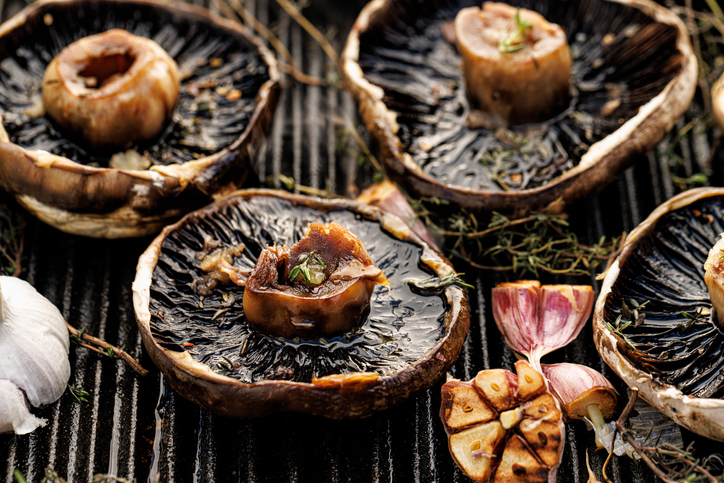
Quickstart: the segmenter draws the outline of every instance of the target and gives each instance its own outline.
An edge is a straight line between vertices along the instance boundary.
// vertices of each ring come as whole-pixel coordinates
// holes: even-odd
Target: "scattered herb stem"
[[[712,469],[709,465],[713,462],[721,462],[721,457],[717,455],[711,455],[703,460],[694,457],[692,445],[685,449],[670,445],[664,445],[653,447],[640,445],[632,433],[631,428],[627,427],[627,421],[636,403],[638,396],[638,388],[631,388],[631,395],[627,405],[616,422],[611,447],[614,448],[616,437],[620,435],[642,459],[646,464],[663,482],[670,483],[707,481],[714,482],[720,482],[724,479],[724,475],[717,477],[712,474]],[[612,483],[607,474],[607,469],[613,454],[611,450],[601,469],[605,483]]]
[[[419,290],[436,292],[444,289],[450,285],[456,285],[462,288],[474,289],[474,286],[465,282],[461,277],[465,273],[456,273],[451,271],[450,273],[442,277],[431,277],[431,278],[419,281],[409,281],[408,283]]]
[[[77,329],[66,322],[67,327],[72,339],[79,345],[90,350],[102,355],[113,358],[120,359],[127,363],[135,372],[142,376],[148,375],[149,371],[144,368],[128,354],[124,351],[100,339],[87,334],[82,330]]]

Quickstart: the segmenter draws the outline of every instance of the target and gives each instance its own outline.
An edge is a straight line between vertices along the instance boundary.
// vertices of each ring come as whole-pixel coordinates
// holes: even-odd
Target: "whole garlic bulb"
[[[30,413],[28,403],[35,407],[42,407],[55,402],[65,391],[70,375],[70,366],[68,358],[69,344],[68,330],[60,311],[28,283],[15,277],[0,276],[0,433],[11,432],[25,434],[45,425],[46,421]]]

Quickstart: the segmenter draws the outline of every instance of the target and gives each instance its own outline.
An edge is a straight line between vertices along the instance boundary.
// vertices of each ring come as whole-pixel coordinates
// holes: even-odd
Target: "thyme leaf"
[[[450,273],[442,277],[432,277],[428,279],[417,281],[413,280],[408,282],[411,286],[421,291],[428,292],[438,292],[443,290],[450,285],[456,285],[462,288],[467,288],[474,289],[474,286],[465,282],[461,277],[465,273],[456,273],[451,271]]]
[[[72,397],[79,403],[83,403],[87,402],[87,398],[90,394],[86,391],[80,388],[78,388],[68,385],[68,389]]]
[[[308,254],[303,256],[298,259],[298,263],[290,272],[289,281],[294,281],[301,272],[307,284],[311,284],[311,276],[309,272],[308,263],[314,254],[314,250]],[[319,257],[315,257],[316,260],[319,261]]]
[[[522,19],[520,16],[520,8],[516,9],[515,21],[517,28],[516,32],[512,36],[499,39],[498,48],[501,53],[512,53],[522,49],[524,46],[527,31],[533,28],[532,24],[526,20]]]

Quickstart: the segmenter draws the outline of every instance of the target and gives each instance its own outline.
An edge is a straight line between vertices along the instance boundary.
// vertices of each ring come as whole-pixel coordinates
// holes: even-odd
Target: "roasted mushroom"
[[[263,141],[278,95],[278,74],[273,56],[238,23],[222,19],[192,5],[143,1],[112,0],[103,2],[51,1],[34,3],[2,26],[0,37],[0,112],[3,118],[0,133],[0,187],[14,195],[22,205],[42,220],[62,230],[95,237],[126,237],[153,233],[185,213],[210,202],[215,194],[240,187],[250,170],[250,162]],[[180,90],[174,112],[173,90]],[[178,67],[178,73],[165,57],[166,52]],[[149,44],[153,40],[165,53]]]
[[[455,16],[472,2],[457,0],[436,0],[423,3],[407,1],[375,0],[363,10],[349,36],[343,56],[344,75],[366,125],[379,146],[387,174],[413,195],[447,199],[466,209],[501,211],[518,215],[554,204],[558,207],[601,189],[627,167],[634,157],[651,149],[671,128],[693,98],[697,75],[697,65],[684,24],[671,12],[648,0],[587,0],[568,3],[517,1],[510,5],[530,9],[563,28],[573,55],[571,78],[572,96],[569,103],[534,125],[518,118],[509,129],[484,129],[469,121],[473,112],[467,98],[461,58],[456,49]]]
[[[332,418],[363,417],[399,402],[417,390],[427,387],[447,372],[458,355],[470,323],[464,290],[453,285],[424,295],[412,289],[409,282],[454,273],[449,263],[414,234],[402,220],[378,209],[349,200],[323,200],[267,190],[246,190],[188,215],[178,223],[163,230],[140,259],[133,289],[136,315],[146,350],[175,389],[183,396],[218,414],[234,417],[252,417],[280,411],[304,412]],[[378,284],[373,293],[368,316],[360,326],[333,337],[281,338],[250,327],[246,317],[245,287],[253,278],[232,283],[219,282],[210,289],[203,280],[210,272],[200,266],[216,250],[232,249],[223,265],[228,272],[228,260],[238,273],[251,273],[261,252],[268,246],[292,245],[301,239],[312,222],[339,223],[357,237],[389,281],[389,288]]]
[[[648,402],[688,429],[712,439],[724,440],[724,332],[713,313],[712,304],[705,280],[705,261],[724,229],[724,189],[705,188],[684,192],[660,206],[628,236],[619,256],[607,272],[594,313],[594,340],[603,359],[629,386],[637,388]]]

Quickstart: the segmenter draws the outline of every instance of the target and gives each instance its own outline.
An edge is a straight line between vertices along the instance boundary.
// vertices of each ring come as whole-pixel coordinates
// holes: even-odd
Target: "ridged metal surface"
[[[99,472],[140,481],[199,482],[323,482],[468,482],[448,454],[446,437],[438,417],[441,382],[392,409],[363,420],[335,421],[301,415],[279,415],[253,420],[230,420],[210,414],[176,395],[144,354],[133,315],[131,289],[138,257],[151,240],[112,241],[92,240],[66,235],[29,218],[26,239],[25,278],[57,305],[70,323],[125,349],[153,372],[142,379],[123,364],[80,349],[71,349],[71,385],[91,392],[87,403],[79,404],[68,394],[39,413],[49,424],[26,436],[0,435],[0,483],[14,483],[13,471],[19,470],[29,483],[39,481],[49,465],[70,482],[87,482]],[[301,184],[353,196],[352,186],[363,187],[371,183],[372,171],[369,164],[359,166],[354,150],[341,144],[343,126],[357,126],[356,106],[342,89],[296,84],[284,90],[264,155],[257,169],[261,179],[277,172],[292,176]],[[615,183],[594,198],[583,201],[571,209],[572,226],[579,235],[594,240],[631,230],[656,206],[677,192],[662,154],[669,146],[663,142],[656,151],[642,158]],[[499,276],[460,266],[477,288],[468,291],[471,310],[471,329],[460,357],[451,372],[454,377],[468,379],[484,368],[511,368],[516,358],[505,344],[492,319],[488,294]],[[260,21],[272,27],[306,73],[335,81],[337,75],[319,46],[271,0],[244,3]],[[558,477],[558,482],[587,482],[586,451],[598,475],[606,455],[595,451],[592,436],[580,422],[567,425],[567,446]],[[304,12],[318,26],[337,29],[336,39],[343,39],[364,2],[359,0],[344,2],[315,0]],[[549,361],[572,361],[593,366],[615,381],[621,395],[625,389],[594,351],[590,326],[572,344],[551,357]],[[705,170],[710,148],[707,134],[694,134],[676,149],[685,161],[687,174]],[[649,469],[626,458],[614,459],[609,474],[615,482],[656,482]],[[721,449],[721,445],[694,438],[703,450]],[[550,280],[601,285],[596,280],[559,278]],[[16,11],[18,4],[7,4],[5,14]],[[721,181],[721,169],[716,169],[713,181]],[[724,162],[721,152],[713,161]]]

